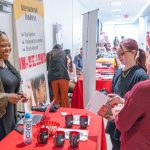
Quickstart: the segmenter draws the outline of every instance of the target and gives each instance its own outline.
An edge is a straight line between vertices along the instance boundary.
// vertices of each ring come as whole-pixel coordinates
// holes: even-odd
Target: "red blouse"
[[[121,131],[121,150],[150,150],[150,80],[146,80],[138,83],[125,95],[126,103],[124,107],[120,112],[116,118],[115,120],[117,128]]]

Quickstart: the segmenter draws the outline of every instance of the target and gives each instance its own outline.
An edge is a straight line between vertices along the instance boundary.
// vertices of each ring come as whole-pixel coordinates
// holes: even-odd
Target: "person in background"
[[[111,44],[109,43],[105,43],[104,46],[106,50],[106,52],[111,52]]]
[[[146,67],[148,76],[150,77],[150,51],[147,51],[146,56],[147,57],[146,62]]]
[[[114,48],[115,47],[119,46],[119,41],[117,36],[115,36],[113,43]]]
[[[124,68],[119,69],[115,72],[112,83],[112,92],[118,95],[123,98],[124,98],[125,94],[137,83],[143,80],[149,79],[148,78],[148,76],[144,70],[145,66],[146,57],[144,51],[138,48],[138,46],[137,42],[133,39],[126,39],[121,42],[119,47],[117,51],[118,57],[122,65],[123,63],[124,67]],[[120,131],[116,129],[115,123],[114,120],[110,120],[112,121],[108,121],[106,129],[106,133],[110,134],[111,141],[113,146],[112,149],[113,150],[120,150]],[[121,110],[123,106],[119,106],[118,104],[118,106],[114,108],[113,112],[115,112]],[[112,94],[107,95],[111,97],[114,95]]]
[[[21,79],[19,72],[14,68],[8,60],[11,50],[11,45],[7,36],[5,32],[0,31],[0,80],[1,78],[0,83],[0,140],[1,140],[15,128],[16,120],[17,120],[16,115],[16,104],[21,100],[22,102],[26,102],[27,100],[27,99],[23,93],[20,96],[19,94],[19,90]]]
[[[110,100],[110,105],[119,104],[123,104],[124,106],[122,110],[115,116],[115,121],[117,129],[119,129],[121,133],[121,139],[120,137],[121,143],[121,150],[136,150],[134,149],[141,150],[149,150],[150,148],[150,122],[150,108],[149,110],[150,102],[150,79],[148,80],[139,82],[126,94],[124,99],[117,95],[113,95],[113,96]],[[150,63],[150,55],[146,63]]]
[[[70,55],[70,49],[66,49],[64,50],[66,54],[66,55]]]
[[[80,54],[76,55],[74,59],[74,61],[73,61],[76,66],[77,73],[78,75],[82,74],[83,70],[83,48],[80,48]]]
[[[121,41],[122,41],[126,38],[124,36],[121,36]]]
[[[53,93],[55,101],[56,104],[60,104],[63,107],[69,107],[68,95],[69,81],[70,80],[69,77],[67,69],[67,62],[66,53],[64,52],[59,44],[57,44],[53,47],[52,51],[49,52],[46,57],[47,61],[48,78],[49,86],[53,87],[52,88]]]
[[[73,64],[71,55],[69,54],[67,54],[67,65],[68,73],[70,78],[69,85],[69,91],[72,92],[73,92],[75,85],[77,81],[76,68],[77,67]]]

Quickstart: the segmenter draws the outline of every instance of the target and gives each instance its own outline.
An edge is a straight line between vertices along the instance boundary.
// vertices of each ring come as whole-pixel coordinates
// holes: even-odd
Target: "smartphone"
[[[19,93],[18,96],[19,94],[20,98],[25,98],[27,97],[22,94],[24,93]]]
[[[22,93],[17,94],[19,95],[22,100],[23,103],[27,102],[28,98]]]

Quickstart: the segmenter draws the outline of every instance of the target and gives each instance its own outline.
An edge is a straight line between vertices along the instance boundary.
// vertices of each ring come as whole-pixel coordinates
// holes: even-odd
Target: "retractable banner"
[[[86,107],[93,94],[95,93],[96,87],[96,30],[97,20],[98,10],[93,10],[95,11],[88,12],[84,14],[83,15],[83,83],[84,101],[84,107]]]
[[[14,14],[15,34],[16,54],[16,58],[19,58],[19,62],[18,60],[16,60],[16,64],[20,70],[20,72],[23,82],[23,92],[27,94],[29,101],[24,105],[25,107],[25,111],[31,111],[31,106],[41,104],[39,103],[44,103],[49,99],[47,79],[46,62],[45,42],[44,41],[44,13],[43,4],[41,1],[35,0],[15,0],[14,3]]]

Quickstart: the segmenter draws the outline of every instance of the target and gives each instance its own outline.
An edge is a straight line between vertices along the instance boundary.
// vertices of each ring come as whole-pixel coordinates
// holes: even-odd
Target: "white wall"
[[[150,31],[150,22],[148,22],[147,29],[147,31]]]
[[[0,12],[0,17],[2,21],[0,23],[0,31],[2,31],[6,32],[7,35],[10,41],[12,49],[12,53],[11,51],[9,58],[9,60],[14,66],[14,55],[15,53],[13,49],[13,26],[12,17],[12,13]]]
[[[105,32],[105,36],[108,36],[108,39],[112,46],[113,42],[114,36],[115,35],[114,28],[114,24],[107,24],[103,23],[105,24],[102,23],[102,31]]]
[[[108,24],[103,24],[103,30],[105,33],[105,35],[109,37],[109,41],[110,41],[112,45],[114,38],[114,36],[118,36],[119,39],[119,41],[122,35],[126,37],[124,38],[132,38],[138,41],[137,42],[139,41],[139,24],[137,23],[133,23],[135,24],[126,24],[122,25]]]
[[[44,11],[45,19],[44,17],[45,23],[45,40],[46,52],[50,51],[52,48],[54,43],[53,38],[53,25],[57,23],[61,24],[62,25],[63,43],[63,47],[64,49],[69,48],[67,49],[72,49],[72,35],[73,37],[72,30],[72,0],[43,0],[44,4]]]
[[[83,20],[83,16],[82,14],[86,12],[87,12],[86,8],[83,7],[78,0],[73,0],[73,48],[72,55],[74,56],[78,54],[80,49],[82,46],[82,36]]]
[[[66,49],[70,49],[73,56],[74,57],[77,53],[78,55],[80,47],[82,47],[82,26],[83,18],[82,14],[88,11],[83,7],[78,0],[43,0],[44,8],[44,12],[45,34],[45,46],[46,52],[50,51],[52,48],[54,44],[53,29],[53,25],[57,23],[61,24],[62,25],[63,43],[63,48]],[[3,0],[11,3],[13,3],[14,0]]]
[[[133,23],[135,24],[131,24],[119,25],[115,25],[115,35],[119,37],[119,39],[122,35],[126,37],[124,38],[132,38],[136,40],[137,40],[138,43],[139,31],[139,24],[137,23]]]
[[[82,47],[82,19],[82,14],[86,12],[86,9],[82,7],[78,0],[43,0],[44,5],[45,21],[45,38],[46,48],[46,52],[50,51],[52,48],[54,43],[53,34],[53,25],[57,23],[61,24],[62,25],[63,35],[63,48],[66,49],[70,49],[73,56],[74,57],[79,51],[80,47]]]
[[[148,24],[147,21],[148,21],[148,17],[139,17],[139,47],[143,49],[144,50],[146,50],[146,39],[147,25]]]

